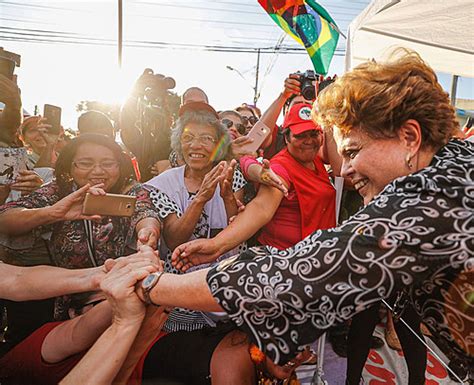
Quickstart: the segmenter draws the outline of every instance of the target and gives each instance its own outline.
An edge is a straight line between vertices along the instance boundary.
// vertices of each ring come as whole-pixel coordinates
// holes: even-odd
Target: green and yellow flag
[[[260,4],[275,22],[287,33],[291,36],[299,43],[305,47],[310,57],[314,67],[315,72],[322,75],[326,75],[337,45],[340,31],[336,24],[327,11],[313,0],[258,0]]]

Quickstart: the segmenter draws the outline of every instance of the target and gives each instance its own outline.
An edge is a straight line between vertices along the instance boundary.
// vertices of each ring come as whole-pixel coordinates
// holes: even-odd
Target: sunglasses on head
[[[254,116],[249,117],[243,116],[242,115],[242,120],[244,125],[247,126],[249,122],[252,126],[259,120]]]
[[[240,123],[235,123],[231,120],[225,118],[220,121],[229,129],[233,126],[235,126],[237,130],[240,134],[245,135],[246,131],[246,126]]]

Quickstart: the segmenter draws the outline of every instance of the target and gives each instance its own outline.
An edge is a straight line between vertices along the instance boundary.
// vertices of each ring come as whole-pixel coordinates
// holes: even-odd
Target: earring
[[[413,164],[411,162],[412,157],[411,154],[407,154],[406,159],[406,163],[409,169],[412,169],[413,168]]]

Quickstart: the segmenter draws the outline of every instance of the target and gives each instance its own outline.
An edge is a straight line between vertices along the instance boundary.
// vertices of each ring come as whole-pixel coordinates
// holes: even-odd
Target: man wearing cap
[[[311,120],[311,105],[302,103],[293,105],[287,114],[284,122],[286,147],[270,160],[271,169],[281,180],[288,191],[287,196],[279,189],[264,184],[260,185],[257,195],[235,219],[232,223],[214,238],[205,240],[199,239],[186,243],[186,250],[192,250],[187,257],[193,265],[212,261],[262,229],[257,238],[258,243],[275,247],[282,250],[292,246],[317,229],[327,229],[335,226],[335,190],[330,181],[322,160],[318,154],[323,141],[321,128]],[[183,271],[191,266],[185,265]],[[179,260],[172,263],[179,265]]]

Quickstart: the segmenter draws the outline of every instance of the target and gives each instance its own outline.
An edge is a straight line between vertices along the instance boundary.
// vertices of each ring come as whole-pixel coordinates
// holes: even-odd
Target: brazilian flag
[[[327,11],[313,0],[258,0],[260,4],[270,16],[280,27],[300,44],[304,46],[310,57],[314,67],[315,72],[322,75],[326,75],[338,42],[340,31],[336,24]]]

